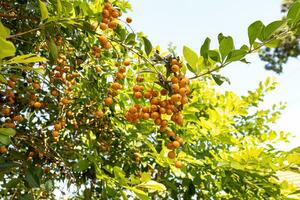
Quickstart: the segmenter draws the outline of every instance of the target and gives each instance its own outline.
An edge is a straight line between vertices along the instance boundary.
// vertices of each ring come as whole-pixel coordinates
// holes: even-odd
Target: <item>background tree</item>
[[[272,146],[279,141],[288,141],[288,133],[274,131],[269,125],[276,122],[284,105],[278,104],[266,110],[258,108],[266,92],[275,89],[276,83],[269,79],[261,83],[256,90],[245,96],[239,96],[231,92],[219,93],[213,88],[227,80],[218,72],[232,62],[246,62],[245,56],[277,42],[292,32],[299,33],[300,3],[293,4],[285,18],[265,25],[258,20],[248,27],[249,44],[236,48],[232,37],[218,34],[218,48],[211,48],[209,37],[204,41],[199,54],[188,47],[184,47],[182,58],[171,51],[163,51],[153,45],[142,32],[136,33],[129,27],[132,19],[123,15],[131,7],[127,1],[83,1],[79,0],[19,1],[9,0],[1,4],[0,43],[0,89],[1,93],[0,164],[0,194],[5,199],[55,199],[54,190],[63,192],[62,185],[75,189],[67,192],[75,199],[126,199],[133,197],[144,199],[268,199],[299,199],[299,191],[297,187],[278,178],[277,171],[299,171],[299,150],[295,149],[290,152],[279,151]]]
[[[259,55],[261,60],[267,62],[266,66],[265,64],[265,69],[270,70],[271,70],[277,73],[281,73],[283,70],[283,65],[287,63],[290,57],[291,58],[297,58],[300,54],[300,40],[299,33],[291,32],[289,32],[291,33],[284,38],[283,38],[279,45],[272,49],[273,48],[266,47],[261,50]],[[288,10],[293,3],[298,1],[299,2],[298,0],[284,0],[282,4],[282,7],[281,12],[285,14],[286,14]]]

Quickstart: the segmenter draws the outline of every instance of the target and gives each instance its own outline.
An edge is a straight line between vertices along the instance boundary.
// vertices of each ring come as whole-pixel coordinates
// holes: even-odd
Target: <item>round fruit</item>
[[[110,97],[107,97],[105,100],[105,105],[108,106],[112,105],[113,101],[114,100]]]
[[[134,95],[135,98],[138,99],[139,99],[143,96],[141,92],[135,92]]]
[[[168,131],[167,134],[168,138],[169,137],[175,136],[175,133],[172,131]]]
[[[176,158],[176,153],[174,151],[170,151],[168,154],[168,158],[172,159]]]
[[[175,163],[175,167],[180,169],[180,167],[181,169],[183,165],[181,161],[176,161]]]
[[[174,72],[178,72],[180,68],[179,67],[178,65],[172,65],[171,69],[173,73]]]
[[[174,142],[173,140],[173,146],[176,148],[180,147],[180,143],[179,142],[175,140]]]
[[[95,115],[97,119],[98,118],[102,118],[104,115],[105,114],[101,111],[96,111]]]
[[[124,65],[127,66],[129,66],[131,62],[130,61],[129,59],[125,59],[124,61]]]
[[[132,18],[131,17],[127,17],[126,20],[127,23],[131,23],[132,22]]]
[[[33,107],[34,105],[34,108],[38,109],[42,107],[42,104],[39,102],[34,102]]]
[[[108,26],[107,24],[102,22],[101,24],[100,22],[100,29],[104,31],[105,30],[109,27]]]
[[[53,131],[52,132],[52,136],[55,138],[59,136],[59,132],[55,130]]]
[[[10,114],[11,110],[9,107],[6,107],[2,109],[2,113],[4,116],[8,116]]]
[[[5,146],[1,146],[0,149],[0,153],[4,154],[5,152],[6,154],[8,150],[7,149]]]

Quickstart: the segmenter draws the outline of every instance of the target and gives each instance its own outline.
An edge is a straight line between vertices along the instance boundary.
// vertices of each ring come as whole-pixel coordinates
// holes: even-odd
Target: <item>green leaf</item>
[[[226,60],[226,62],[231,62],[240,60],[245,57],[245,56],[247,53],[246,51],[242,50],[232,50],[229,54]]]
[[[44,20],[48,18],[49,16],[47,8],[45,4],[45,3],[40,0],[39,0],[39,4],[41,15],[41,19]]]
[[[150,52],[151,54],[152,48],[153,48],[151,43],[146,37],[142,37],[144,44],[144,48],[147,55],[149,56]]]
[[[229,53],[231,51],[234,49],[234,45],[232,37],[229,37],[231,36],[225,38],[220,42],[219,49],[219,50],[221,54],[223,61],[224,59]]]
[[[136,35],[134,33],[130,33],[130,35],[129,33],[125,40],[125,44],[132,44],[135,40]]]
[[[61,16],[62,12],[62,7],[61,0],[57,0],[57,10],[58,16]]]
[[[0,37],[0,60],[6,57],[14,56],[16,51],[15,47],[13,43],[4,39]]]
[[[0,135],[0,143],[3,145],[7,145],[11,143],[10,137],[5,135]]]
[[[252,46],[252,45],[261,33],[264,28],[264,24],[260,21],[257,21],[253,23],[248,27],[248,35],[250,46]]]
[[[202,57],[203,55],[203,57],[205,60],[208,59],[208,51],[210,46],[210,42],[211,42],[210,38],[207,37],[204,42],[202,46],[201,47],[200,53]]]
[[[35,188],[39,187],[40,186],[40,182],[39,173],[37,170],[37,168],[29,168],[26,172],[25,179],[29,185],[30,187]]]
[[[279,21],[275,21],[271,23],[266,26],[263,32],[263,36],[264,40],[268,39],[281,27],[284,23],[284,21],[280,20]]]
[[[51,37],[50,40],[48,42],[48,46],[50,53],[50,57],[53,62],[55,62],[58,56],[58,52],[57,47],[53,39]]]
[[[125,186],[127,187],[124,187],[134,192],[137,197],[139,197],[139,199],[144,200],[150,200],[149,196],[143,191],[139,189],[132,187]]]
[[[216,50],[209,50],[208,52],[208,56],[213,60],[217,62],[220,62],[221,58],[220,60],[220,55],[218,51]]]
[[[288,12],[287,17],[291,22],[292,23],[297,23],[300,19],[300,2],[297,2],[293,4],[290,8]]]
[[[11,137],[15,135],[16,134],[16,130],[11,128],[0,128],[0,134],[3,135],[10,136]]]
[[[74,167],[75,167],[76,170],[83,171],[87,170],[89,166],[89,161],[87,160],[79,160],[78,163],[76,163]]]
[[[20,196],[20,200],[34,200],[34,198],[32,194],[23,194]]]
[[[17,56],[7,61],[6,64],[12,64],[27,63],[44,62],[48,61],[47,59],[39,56],[37,56],[34,54],[27,54],[25,55]]]
[[[193,50],[188,47],[184,46],[183,48],[183,52],[184,58],[185,58],[187,62],[190,66],[192,70],[191,71],[196,74],[198,70],[197,69],[198,57],[197,53],[193,51]]]
[[[154,192],[157,191],[165,191],[166,189],[166,187],[162,184],[155,181],[147,181],[149,182],[142,183],[138,185],[138,187],[145,188],[150,190]]]
[[[10,30],[3,25],[1,21],[0,22],[0,37],[4,38],[4,39],[10,35]]]
[[[264,44],[264,46],[271,48],[275,48],[279,46],[281,44],[282,40],[278,39],[274,39],[276,40],[273,40],[270,42]]]
[[[224,82],[224,81],[220,75],[212,74],[212,76],[217,85],[219,85],[219,86],[223,84]]]

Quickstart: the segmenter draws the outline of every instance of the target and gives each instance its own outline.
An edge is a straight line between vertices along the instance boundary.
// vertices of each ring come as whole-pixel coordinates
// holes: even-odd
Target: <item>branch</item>
[[[12,15],[8,14],[0,13],[0,18],[9,19],[17,19],[22,20],[27,19],[35,21],[38,21],[39,19],[35,17],[31,16],[22,16]]]

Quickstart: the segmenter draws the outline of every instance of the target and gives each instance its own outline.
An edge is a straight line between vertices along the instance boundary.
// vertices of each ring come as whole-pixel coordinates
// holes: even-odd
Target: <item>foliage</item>
[[[290,58],[297,58],[300,54],[300,45],[299,28],[298,31],[294,31],[289,33],[286,37],[282,38],[282,42],[278,44],[274,44],[276,48],[271,49],[273,48],[266,47],[262,49],[259,53],[260,59],[268,63],[265,65],[265,69],[270,70],[271,70],[277,73],[281,73],[283,70],[283,65],[287,63]],[[299,4],[300,2],[297,0],[284,0],[282,6],[282,13],[286,13],[290,7],[294,3],[298,1],[298,7],[294,9],[299,9]]]
[[[300,20],[297,13],[291,13],[284,19],[265,25],[259,20],[248,27],[249,44],[236,49],[232,37],[218,34],[219,47],[212,50],[209,37],[204,41],[199,54],[188,47],[183,48],[183,58],[171,52],[161,52],[159,46],[153,46],[148,38],[141,32],[135,33],[130,26],[132,19],[127,17],[124,21],[122,15],[130,9],[130,4],[126,1],[105,2],[101,0],[88,1],[76,0],[55,0],[43,1],[9,0],[1,4],[0,43],[0,92],[1,119],[0,138],[0,194],[6,199],[53,199],[55,191],[61,191],[62,184],[74,189],[67,192],[75,199],[127,199],[133,197],[141,199],[290,199],[299,197],[299,188],[277,178],[277,171],[290,171],[299,172],[299,151],[285,152],[277,150],[272,146],[278,141],[288,141],[288,133],[275,131],[270,127],[280,116],[283,104],[274,105],[265,111],[259,107],[266,92],[275,89],[276,83],[269,78],[245,96],[239,96],[232,92],[217,93],[215,87],[228,79],[217,72],[233,62],[247,62],[245,56],[271,44],[277,43],[291,31],[298,31]]]

